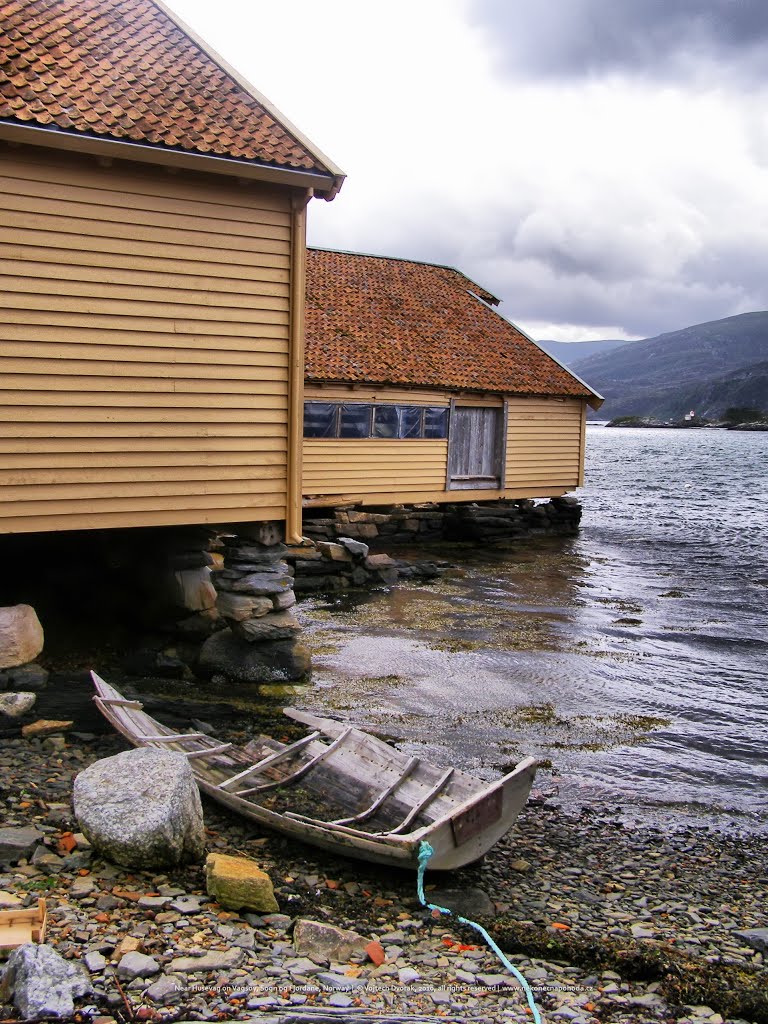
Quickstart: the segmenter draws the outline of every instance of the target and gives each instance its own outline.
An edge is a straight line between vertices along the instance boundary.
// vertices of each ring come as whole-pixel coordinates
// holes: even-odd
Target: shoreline
[[[50,903],[50,943],[67,957],[80,959],[88,950],[101,950],[106,959],[123,934],[138,934],[163,973],[126,986],[131,1005],[185,1013],[184,1019],[231,1019],[285,1022],[313,1007],[348,1013],[430,1014],[470,1021],[530,1020],[521,989],[477,936],[448,917],[435,920],[417,902],[415,875],[329,855],[272,833],[255,834],[251,824],[204,800],[209,849],[251,856],[271,875],[282,916],[273,921],[224,912],[207,901],[200,865],[158,876],[123,870],[92,858],[86,846],[60,858],[55,845],[63,831],[76,831],[69,802],[72,776],[92,761],[126,747],[118,736],[82,734],[61,738],[7,741],[0,754],[6,809],[4,824],[43,826],[50,844],[28,864],[0,870],[0,887],[30,902],[45,893]],[[768,957],[734,935],[734,931],[766,927],[768,869],[760,836],[730,836],[712,830],[629,828],[589,807],[573,818],[537,795],[508,835],[479,863],[448,875],[427,872],[427,897],[444,906],[444,888],[460,889],[473,900],[464,915],[485,925],[536,989],[537,1004],[546,1020],[570,1020],[580,1024],[744,1020],[768,1023]],[[336,967],[298,957],[286,929],[297,916],[349,928],[380,939],[390,956],[381,968],[363,960]],[[242,962],[235,968],[177,978],[166,974],[174,955],[242,949]],[[198,901],[199,913],[174,915],[140,906],[143,895],[184,891]],[[92,975],[100,1008],[108,1014],[123,1006],[107,967]],[[165,977],[167,995],[157,1003],[143,994]],[[336,976],[339,987],[312,993],[319,980]]]

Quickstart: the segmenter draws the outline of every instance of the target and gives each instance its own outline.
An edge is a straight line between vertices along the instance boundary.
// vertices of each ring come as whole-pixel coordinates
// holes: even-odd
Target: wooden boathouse
[[[559,496],[583,483],[586,409],[599,407],[603,398],[496,311],[499,300],[454,268],[408,260],[321,249],[308,250],[307,324],[305,365],[303,483],[305,508],[353,502],[364,505],[399,503],[475,501]]]
[[[305,215],[310,196],[333,199],[344,175],[263,97],[157,0],[16,0],[0,3],[0,251],[3,299],[0,305],[0,533],[285,520],[289,537],[301,534],[300,478],[305,269]]]

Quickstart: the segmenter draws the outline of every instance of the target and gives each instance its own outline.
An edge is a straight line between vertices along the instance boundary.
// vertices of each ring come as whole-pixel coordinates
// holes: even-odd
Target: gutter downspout
[[[304,353],[306,284],[306,209],[313,192],[309,189],[302,192],[294,192],[291,203],[292,209],[290,263],[291,282],[290,287],[289,381],[288,408],[286,523],[286,540],[290,543],[299,543],[302,537],[302,474]]]

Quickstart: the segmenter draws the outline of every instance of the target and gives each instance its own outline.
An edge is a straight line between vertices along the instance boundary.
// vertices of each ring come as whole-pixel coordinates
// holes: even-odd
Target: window
[[[382,405],[375,407],[374,416],[374,424],[373,437],[394,438],[398,437],[399,429],[399,422],[398,407]]]
[[[337,433],[336,423],[338,410],[338,406],[333,403],[306,402],[304,406],[304,437],[311,438],[318,438],[335,437]]]
[[[448,436],[448,408],[425,408],[424,429],[423,437],[427,438],[437,438],[442,439]]]
[[[304,438],[326,438],[445,439],[448,435],[449,410],[444,407],[428,407],[404,405],[353,403],[345,404],[316,402],[305,402],[304,411]]]
[[[338,436],[344,438],[366,438],[371,436],[371,425],[373,406],[360,404],[341,405],[340,422]]]

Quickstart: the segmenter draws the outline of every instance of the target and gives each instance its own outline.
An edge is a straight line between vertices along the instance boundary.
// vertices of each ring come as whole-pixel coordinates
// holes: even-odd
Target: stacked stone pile
[[[237,534],[224,537],[223,566],[214,572],[213,578],[217,592],[216,611],[227,627],[207,639],[200,652],[199,667],[202,674],[212,677],[219,676],[242,682],[281,682],[301,679],[309,670],[309,654],[295,639],[301,628],[291,609],[295,602],[293,579],[294,570],[286,560],[288,550],[282,542],[281,527],[273,523],[239,524]]]
[[[212,581],[212,571],[221,561],[221,555],[210,549],[215,545],[216,532],[207,528],[191,526],[144,532],[141,546],[139,570],[145,592],[148,617],[177,633],[193,636],[207,636],[217,628],[216,591]],[[137,531],[125,534],[124,542],[132,558],[136,558]]]
[[[289,548],[287,556],[294,569],[294,590],[300,594],[337,592],[353,588],[371,587],[394,584],[400,578],[413,578],[430,579],[439,575],[439,567],[433,562],[423,562],[411,564],[393,559],[386,553],[372,553],[366,543],[351,537],[340,536],[337,541],[330,541],[305,539],[303,543]]]
[[[306,536],[315,541],[339,541],[342,536],[362,540],[370,544],[380,541],[388,543],[421,543],[425,540],[449,540],[487,541],[543,534],[572,534],[578,527],[581,516],[581,505],[575,497],[565,496],[538,504],[529,499],[447,504],[427,503],[406,506],[399,505],[364,511],[346,507],[335,508],[320,516],[310,510],[305,516],[303,529]]]

